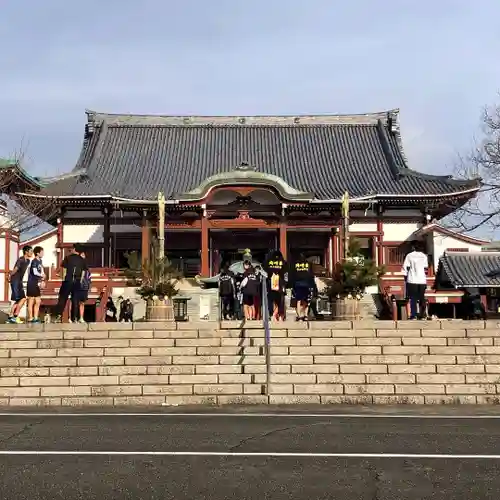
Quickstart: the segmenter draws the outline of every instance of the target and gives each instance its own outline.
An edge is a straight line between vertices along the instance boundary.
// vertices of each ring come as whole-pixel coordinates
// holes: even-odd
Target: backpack
[[[85,271],[85,272],[81,282],[81,286],[83,290],[90,290],[91,284],[91,274],[89,270]]]
[[[221,274],[219,278],[219,294],[222,296],[229,296],[234,294],[233,281],[231,276],[227,274]]]
[[[255,273],[250,273],[246,276],[247,278],[247,282],[245,287],[243,291],[245,295],[253,296],[257,296],[259,293],[259,287],[260,281],[258,277]]]

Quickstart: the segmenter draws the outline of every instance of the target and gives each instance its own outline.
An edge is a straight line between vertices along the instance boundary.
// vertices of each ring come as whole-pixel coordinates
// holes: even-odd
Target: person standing
[[[234,308],[236,288],[234,276],[231,272],[227,263],[222,267],[218,280],[219,296],[221,306],[221,311],[222,319],[227,320],[234,318],[235,306]]]
[[[402,271],[405,277],[406,287],[406,295],[410,302],[410,319],[425,318],[426,314],[425,294],[427,282],[428,257],[423,251],[423,246],[421,242],[417,241],[412,243],[412,250],[405,258],[403,265]],[[417,304],[419,309],[417,309]]]
[[[69,297],[71,296],[72,309],[74,315],[79,315],[79,304],[82,291],[82,281],[85,273],[88,269],[87,263],[82,256],[84,252],[82,245],[77,243],[72,249],[72,253],[64,258],[61,267],[62,267],[63,279],[59,292],[58,302],[56,308],[56,321],[61,321],[63,312]]]
[[[291,278],[292,289],[296,303],[296,321],[308,321],[308,309],[311,293],[315,286],[315,277],[312,268],[311,263],[307,261],[304,255],[300,254],[298,259],[292,267]]]
[[[257,317],[257,311],[256,306],[258,302],[258,298],[260,286],[259,278],[254,268],[249,260],[244,261],[244,268],[243,279],[240,285],[240,289],[243,296],[243,311],[246,320],[255,320]]]
[[[285,276],[287,272],[287,265],[282,253],[278,250],[273,250],[268,256],[265,263],[264,268],[267,275],[267,288],[269,312],[270,317],[278,321],[280,320],[285,321],[285,297],[286,283]]]
[[[87,269],[83,272],[83,277],[81,283],[81,290],[79,296],[79,323],[85,323],[84,315],[85,311],[85,305],[88,300],[88,297],[91,286],[91,272]],[[82,252],[81,255],[85,261],[86,256],[84,252]],[[76,313],[73,313],[75,316],[76,318]]]
[[[34,256],[29,267],[29,271],[27,285],[27,310],[28,322],[35,323],[40,323],[39,317],[39,313],[41,302],[41,288],[43,288],[45,281],[45,274],[42,261],[44,251],[42,247],[36,246],[33,251]]]
[[[8,278],[10,282],[11,292],[11,299],[13,303],[10,316],[7,320],[7,323],[22,323],[22,321],[19,317],[20,312],[26,301],[26,296],[23,285],[23,279],[33,254],[33,250],[31,246],[27,245],[22,248],[22,256],[16,261],[15,265]]]

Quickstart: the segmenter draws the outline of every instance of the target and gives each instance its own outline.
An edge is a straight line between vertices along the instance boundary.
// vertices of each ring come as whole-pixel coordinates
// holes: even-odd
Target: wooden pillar
[[[103,210],[104,220],[103,233],[104,247],[103,264],[102,262],[103,267],[107,268],[111,266],[111,239],[110,208],[106,206]]]
[[[210,275],[209,247],[209,227],[208,220],[205,214],[203,214],[201,220],[201,268],[200,273],[202,277],[209,277]]]
[[[287,253],[288,248],[287,241],[287,231],[288,227],[286,222],[281,222],[279,225],[279,248],[285,260],[287,259]]]
[[[376,262],[378,266],[382,266],[384,263],[384,258],[383,235],[383,222],[380,216],[377,219],[377,230],[378,234],[376,238]]]
[[[338,229],[332,229],[330,233],[329,240],[329,269],[332,274],[334,270],[338,261]]]
[[[332,272],[340,259],[339,256],[339,247],[340,249],[339,240],[339,231],[338,229],[334,229],[335,233],[334,231],[331,236],[332,240],[332,260],[333,264],[332,268]]]
[[[143,211],[142,224],[141,245],[141,249],[142,263],[143,265],[150,260],[150,233],[151,231],[150,222],[148,218],[148,214],[146,210]]]
[[[344,226],[345,228],[344,220],[342,219],[339,226],[339,230],[337,235],[338,245],[338,256],[337,260],[340,261],[344,258],[344,233],[345,235]]]

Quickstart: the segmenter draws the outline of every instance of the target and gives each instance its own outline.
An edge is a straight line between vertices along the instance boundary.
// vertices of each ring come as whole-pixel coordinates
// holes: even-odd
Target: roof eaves
[[[385,199],[434,199],[438,198],[438,199],[473,193],[481,188],[478,187],[450,193],[420,194],[393,194],[381,193],[350,199],[350,203],[356,202],[369,203],[375,203],[383,201]],[[310,202],[313,203],[340,203],[342,199],[315,199]]]
[[[97,201],[102,200],[126,204],[153,205],[158,205],[158,200],[140,199],[136,199],[117,196],[109,194],[100,194],[92,195],[88,194],[76,195],[54,195],[39,193],[28,193],[18,192],[16,195],[29,198],[44,198],[54,200],[91,200]],[[179,204],[179,200],[171,200],[165,200],[166,205],[175,205]]]
[[[279,126],[306,125],[376,125],[378,121],[388,122],[391,117],[398,115],[399,109],[387,111],[363,114],[301,115],[285,115],[277,116],[266,115],[244,116],[201,116],[157,115],[123,114],[103,113],[90,110],[86,110],[88,123],[92,126],[99,126],[106,122],[109,126],[132,126],[136,125],[149,126],[186,126],[193,125],[197,126],[258,125]]]

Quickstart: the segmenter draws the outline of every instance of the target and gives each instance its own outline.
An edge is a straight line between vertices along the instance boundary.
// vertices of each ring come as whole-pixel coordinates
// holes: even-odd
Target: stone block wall
[[[268,395],[263,327],[256,321],[242,326],[238,322],[152,323],[118,324],[114,323],[46,325],[0,325],[0,406],[46,405],[78,406],[89,405],[153,405],[294,403],[399,404],[500,404],[500,324],[495,321],[405,321],[362,321],[358,322],[323,322],[274,324],[271,333],[271,371]]]

